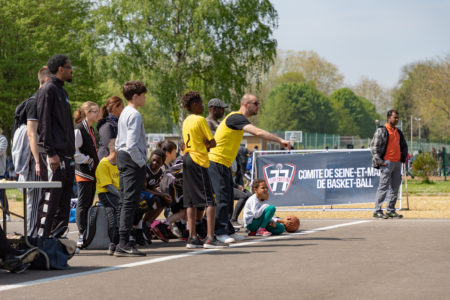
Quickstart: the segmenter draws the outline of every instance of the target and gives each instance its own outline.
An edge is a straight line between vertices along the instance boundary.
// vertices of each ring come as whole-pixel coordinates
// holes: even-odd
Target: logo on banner
[[[296,166],[292,164],[284,163],[278,163],[274,164],[263,166],[263,170],[264,178],[269,188],[273,195],[284,195],[288,191],[290,187],[295,174]]]

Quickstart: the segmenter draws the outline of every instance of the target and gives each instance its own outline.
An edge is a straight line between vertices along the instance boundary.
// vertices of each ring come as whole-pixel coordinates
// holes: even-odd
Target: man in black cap
[[[213,135],[214,135],[216,130],[219,125],[219,121],[218,120],[222,118],[224,114],[225,110],[225,108],[228,108],[228,105],[221,100],[217,98],[213,98],[208,102],[208,106],[209,114],[206,120],[210,128]]]

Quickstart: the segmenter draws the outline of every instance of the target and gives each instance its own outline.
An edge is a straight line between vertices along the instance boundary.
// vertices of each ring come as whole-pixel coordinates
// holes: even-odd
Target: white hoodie
[[[246,226],[252,223],[254,218],[255,219],[261,217],[264,211],[269,205],[261,201],[257,198],[256,194],[253,194],[253,195],[249,197],[245,205],[244,210],[244,226]]]

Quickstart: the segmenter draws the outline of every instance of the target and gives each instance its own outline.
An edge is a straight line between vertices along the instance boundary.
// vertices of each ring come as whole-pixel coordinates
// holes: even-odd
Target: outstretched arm
[[[244,131],[261,138],[279,143],[288,149],[290,149],[290,145],[289,141],[283,139],[277,136],[257,127],[251,124],[246,124],[243,128]]]

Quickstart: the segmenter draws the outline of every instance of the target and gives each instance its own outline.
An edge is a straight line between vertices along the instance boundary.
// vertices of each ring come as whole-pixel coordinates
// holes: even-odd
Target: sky
[[[385,88],[391,88],[397,85],[400,78],[402,67],[414,62],[450,55],[450,0],[271,0],[279,16],[278,27],[274,32],[274,36],[277,40],[279,49],[283,50],[306,51],[312,50],[318,53],[321,57],[334,64],[344,76],[346,85],[355,85],[363,76],[375,80]]]

